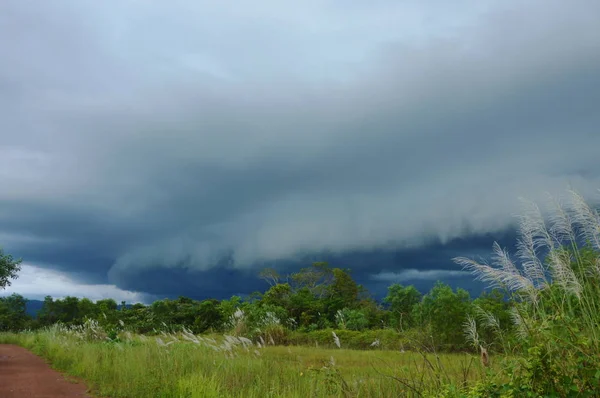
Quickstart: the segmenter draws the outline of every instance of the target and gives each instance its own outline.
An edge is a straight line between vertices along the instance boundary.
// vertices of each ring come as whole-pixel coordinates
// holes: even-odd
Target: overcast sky
[[[379,292],[392,281],[430,286],[437,278],[461,286],[471,282],[449,259],[488,253],[495,238],[511,243],[519,195],[536,200],[547,191],[557,195],[572,186],[586,197],[600,187],[600,29],[598,0],[556,1],[342,1],[310,0],[295,2],[244,0],[234,2],[107,0],[2,1],[0,12],[0,246],[23,259],[26,267],[11,289],[32,298],[69,294],[142,301],[181,294],[199,298],[248,293],[263,286],[254,275],[266,264],[284,271],[326,258],[335,266],[351,267],[358,281]]]

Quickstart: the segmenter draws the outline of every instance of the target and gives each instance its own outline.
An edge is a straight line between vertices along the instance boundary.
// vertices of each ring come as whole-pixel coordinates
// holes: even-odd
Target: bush
[[[361,311],[352,309],[345,308],[342,310],[337,312],[336,317],[336,321],[338,328],[343,329],[347,329],[357,331],[361,331],[368,328],[369,324],[369,321],[365,314]]]
[[[352,349],[374,349],[378,348],[396,350],[410,349],[416,347],[413,342],[414,333],[403,333],[402,335],[395,331],[390,329],[357,331],[344,329],[339,330],[329,329],[324,329],[311,332],[290,332],[288,339],[288,344],[293,345],[303,345],[312,346],[319,345],[320,347],[335,348],[336,346],[332,337],[332,332],[335,332],[339,339],[341,344],[341,348]]]

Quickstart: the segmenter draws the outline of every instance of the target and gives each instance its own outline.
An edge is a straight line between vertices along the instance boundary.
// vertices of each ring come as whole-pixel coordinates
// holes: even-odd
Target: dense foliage
[[[475,313],[474,306],[479,303],[500,318],[505,319],[510,316],[508,303],[499,291],[484,294],[474,302],[463,288],[454,290],[449,286],[439,282],[423,296],[414,286],[390,285],[382,304],[371,298],[366,290],[354,281],[349,270],[331,267],[326,263],[316,263],[285,277],[286,282],[281,282],[279,277],[270,280],[270,287],[264,292],[257,292],[244,299],[236,296],[221,301],[213,299],[199,301],[184,297],[154,301],[151,305],[119,303],[109,299],[94,301],[85,298],[67,297],[60,299],[46,298],[36,317],[28,316],[25,311],[26,300],[17,294],[0,299],[0,329],[15,331],[38,328],[60,323],[68,326],[84,324],[87,319],[97,320],[104,328],[120,329],[123,322],[129,331],[142,334],[152,334],[166,329],[177,330],[187,329],[194,333],[217,332],[232,332],[239,335],[254,336],[265,332],[284,342],[293,341],[291,335],[302,341],[298,334],[333,329],[359,332],[387,329],[397,334],[416,336],[425,334],[410,332],[416,330],[427,331],[428,340],[421,343],[434,344],[436,348],[459,350],[468,347],[462,328],[468,316]],[[274,270],[265,270],[262,275],[274,276]]]
[[[12,255],[5,253],[0,246],[0,289],[4,288],[11,285],[11,279],[14,279],[18,277],[18,272],[21,270],[20,265],[22,261],[19,259],[14,259]]]

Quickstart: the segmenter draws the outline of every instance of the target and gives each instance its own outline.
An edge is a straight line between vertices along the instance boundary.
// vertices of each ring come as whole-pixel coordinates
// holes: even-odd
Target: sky
[[[20,278],[0,294],[20,293],[29,298],[71,295],[144,302],[165,297],[221,298],[265,288],[256,273],[266,265],[285,273],[324,259],[334,266],[349,268],[357,280],[378,295],[393,281],[426,289],[439,279],[456,286],[481,289],[450,260],[454,257],[491,254],[494,239],[513,246],[520,196],[539,201],[547,191],[556,196],[573,187],[591,201],[600,185],[600,163],[597,154],[600,143],[600,3],[594,0],[401,1],[309,0],[294,3],[269,0],[227,2],[128,0],[55,0],[51,2],[3,0],[0,11],[0,246],[24,260]]]

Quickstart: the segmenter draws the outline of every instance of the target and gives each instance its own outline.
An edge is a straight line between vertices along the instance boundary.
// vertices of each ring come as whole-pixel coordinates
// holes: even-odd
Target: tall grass
[[[595,396],[600,389],[600,215],[578,193],[571,191],[569,201],[565,203],[549,196],[548,210],[545,215],[535,203],[524,201],[524,212],[519,218],[519,235],[515,260],[495,242],[493,247],[494,255],[492,265],[459,256],[453,260],[481,280],[506,291],[514,302],[513,319],[516,332],[512,339],[502,335],[498,327],[496,336],[506,351],[518,355],[518,359],[507,362],[505,374],[511,379],[509,383],[498,385],[489,382],[487,394],[510,391],[537,396]],[[471,318],[466,327],[466,334],[474,345],[480,344],[477,327],[494,327],[498,321],[483,311],[477,322]]]
[[[19,344],[46,358],[58,369],[86,380],[99,396],[122,397],[364,397],[434,396],[440,387],[438,369],[430,366],[434,363],[444,371],[444,377],[458,386],[477,381],[485,371],[466,354],[429,355],[424,357],[415,353],[385,350],[358,351],[345,349],[341,340],[341,348],[329,349],[300,346],[289,347],[265,345],[259,342],[231,336],[195,336],[189,332],[164,334],[155,338],[122,334],[118,340],[109,340],[97,330],[97,326],[91,324],[84,328],[75,329],[56,326],[44,331],[16,334],[0,334],[0,342]]]

